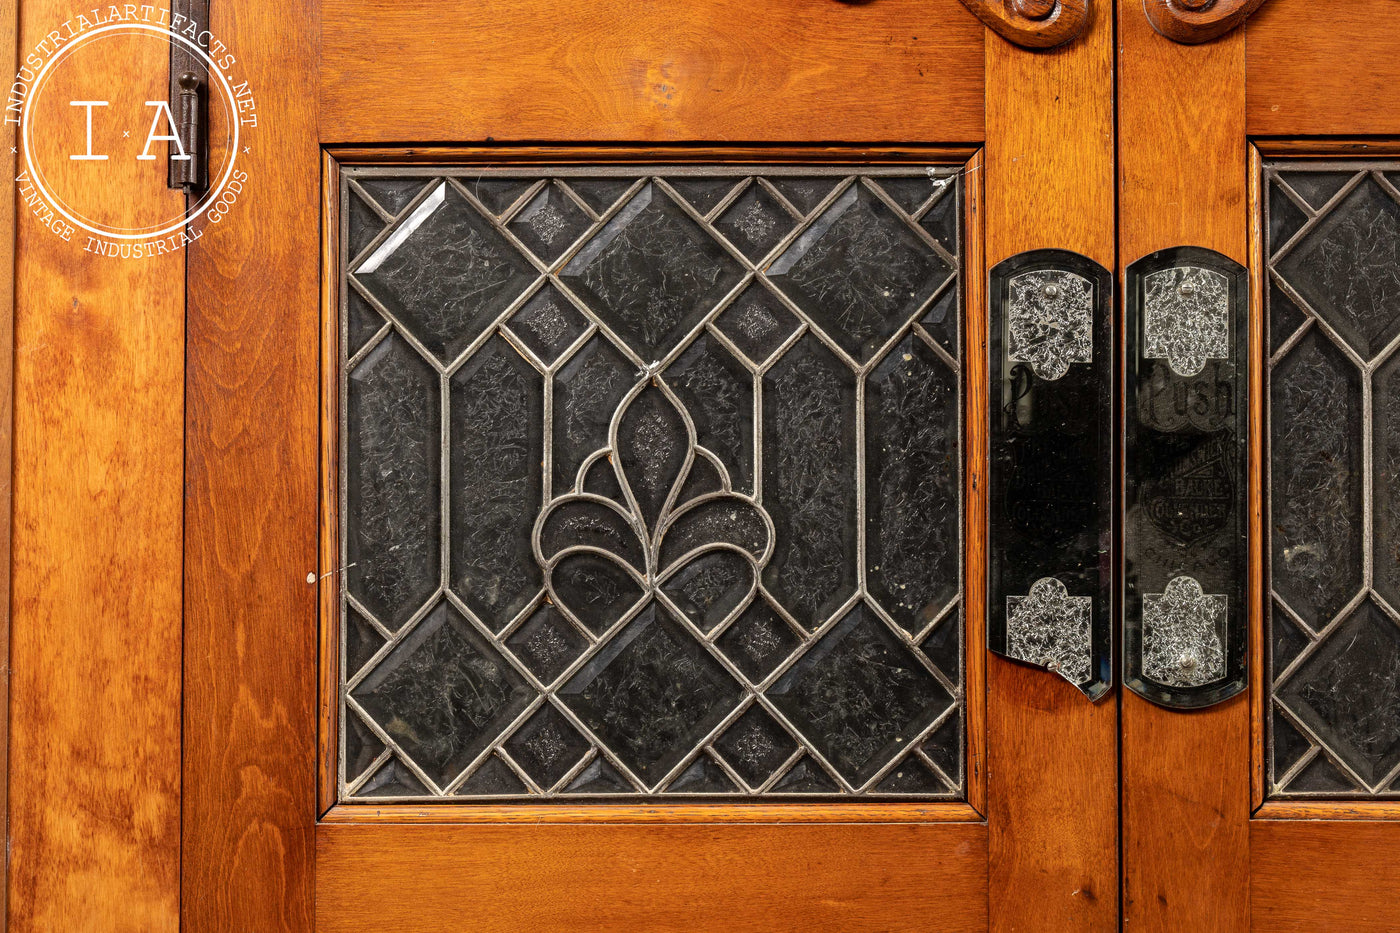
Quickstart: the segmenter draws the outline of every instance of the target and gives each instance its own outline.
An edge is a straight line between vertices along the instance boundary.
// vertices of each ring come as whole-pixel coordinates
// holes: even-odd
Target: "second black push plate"
[[[1126,286],[1127,335],[1125,412],[1124,615],[1124,685],[1148,700],[1174,708],[1198,708],[1219,702],[1244,690],[1248,597],[1247,500],[1248,392],[1247,274],[1244,268],[1219,253],[1191,246],[1152,253],[1128,266]]]

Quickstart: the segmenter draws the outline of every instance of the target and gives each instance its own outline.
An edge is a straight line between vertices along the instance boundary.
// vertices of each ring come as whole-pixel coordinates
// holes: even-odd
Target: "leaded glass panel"
[[[344,168],[341,196],[341,485],[343,551],[340,790],[342,799],[579,799],[647,796],[961,798],[965,781],[962,595],[961,171],[951,166],[806,167]]]
[[[1400,227],[1399,163],[1279,162],[1265,166],[1265,230],[1268,271],[1268,535],[1271,704],[1268,781],[1270,795],[1285,797],[1400,797],[1400,494]]]

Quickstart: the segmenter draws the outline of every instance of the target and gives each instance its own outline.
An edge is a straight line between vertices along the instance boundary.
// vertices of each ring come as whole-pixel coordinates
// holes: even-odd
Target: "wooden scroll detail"
[[[1210,41],[1235,29],[1263,4],[1266,0],[1142,0],[1149,21],[1157,32],[1174,41],[1185,44],[1197,44]]]
[[[1045,49],[1068,43],[1083,33],[1088,22],[1090,0],[960,0],[964,5],[985,24],[1009,41],[1026,48]]]

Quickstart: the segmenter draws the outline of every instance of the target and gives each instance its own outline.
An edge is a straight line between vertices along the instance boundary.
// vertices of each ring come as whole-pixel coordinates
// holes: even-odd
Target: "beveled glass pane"
[[[1273,368],[1271,382],[1271,433],[1272,582],[1275,592],[1314,629],[1322,629],[1363,586],[1363,453],[1361,384],[1357,372],[1345,356],[1320,330],[1314,328]]]
[[[533,599],[542,582],[533,558],[529,530],[542,500],[541,447],[539,435],[530,429],[542,420],[543,394],[540,376],[499,336],[476,353],[451,379],[449,490],[451,573],[452,590],[493,630],[500,630]]]
[[[395,333],[383,340],[348,374],[346,476],[346,518],[347,590],[386,625],[395,628],[406,622],[440,584],[440,392],[438,378],[429,364]]]
[[[920,338],[912,334],[896,345],[868,377],[866,390],[867,572],[871,594],[909,633],[921,633],[958,592],[960,559],[959,408],[956,373]]]
[[[819,626],[855,592],[857,539],[856,450],[856,391],[852,373],[814,338],[808,335],[779,359],[764,380],[764,444],[766,502],[777,528],[777,549],[764,580],[781,605],[808,629]]]
[[[768,275],[854,358],[863,361],[930,299],[952,272],[947,262],[866,186],[858,182],[850,185],[772,264]]]
[[[1399,163],[1308,162],[1266,164],[1265,184],[1288,186],[1307,205],[1308,225],[1283,248],[1287,230],[1270,223],[1268,317],[1270,335],[1267,519],[1271,596],[1268,604],[1270,675],[1277,712],[1269,719],[1271,796],[1400,797],[1400,491],[1400,353],[1400,193],[1393,187]]]
[[[956,798],[963,793],[962,463],[958,173],[954,167],[871,167],[866,174],[809,166],[346,169],[344,194],[375,217],[371,246],[341,254],[342,308],[342,799],[559,800],[650,796]]]

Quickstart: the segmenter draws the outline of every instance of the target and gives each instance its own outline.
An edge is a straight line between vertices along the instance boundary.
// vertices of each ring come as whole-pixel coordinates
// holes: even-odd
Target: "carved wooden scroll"
[[[1162,35],[1178,43],[1195,44],[1206,42],[1225,34],[1242,25],[1249,15],[1262,6],[1265,0],[1143,0],[1145,12],[1153,27]]]
[[[1088,22],[1090,0],[960,0],[968,9],[987,25],[1009,41],[1027,48],[1043,49],[1058,46],[1073,40],[1083,32]]]

